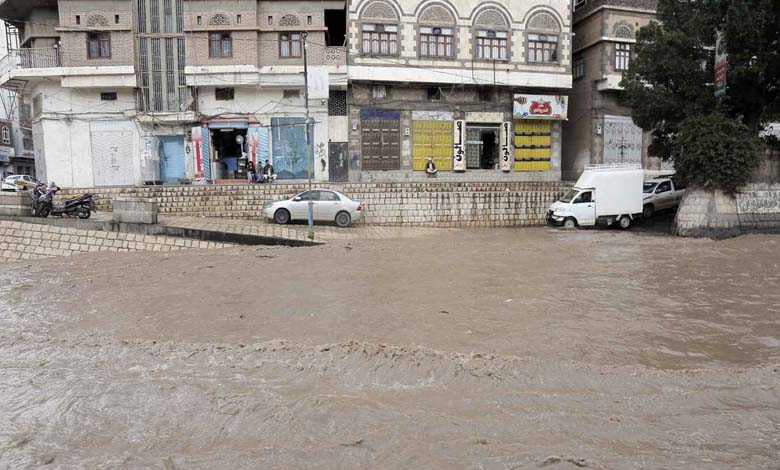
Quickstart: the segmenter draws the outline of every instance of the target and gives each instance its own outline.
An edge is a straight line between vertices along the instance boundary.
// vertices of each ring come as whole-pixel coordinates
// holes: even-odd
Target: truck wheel
[[[573,229],[577,227],[576,221],[573,217],[569,217],[564,220],[563,227],[566,229]]]
[[[643,218],[645,219],[649,219],[653,217],[655,210],[653,205],[651,204],[645,204],[643,208]]]
[[[631,219],[627,216],[622,216],[618,221],[620,229],[624,230],[628,229],[631,225]]]

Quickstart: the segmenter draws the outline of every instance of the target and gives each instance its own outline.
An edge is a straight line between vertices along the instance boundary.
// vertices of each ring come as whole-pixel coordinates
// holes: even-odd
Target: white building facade
[[[556,179],[560,177],[560,127],[567,105],[558,100],[571,85],[570,46],[570,4],[564,0],[538,4],[510,1],[430,1],[362,0],[342,1],[226,0],[2,0],[0,14],[20,30],[19,46],[0,61],[0,86],[20,94],[20,109],[28,112],[38,177],[66,186],[81,187],[193,182],[207,184],[246,181],[248,161],[255,166],[271,161],[280,179],[304,180],[310,168],[316,181],[358,181],[422,177],[424,162],[432,156],[444,176],[499,175],[506,178]],[[308,69],[310,132],[307,140],[304,76],[304,41]],[[455,145],[456,129],[462,130],[460,147]],[[532,106],[543,113],[529,117]]]

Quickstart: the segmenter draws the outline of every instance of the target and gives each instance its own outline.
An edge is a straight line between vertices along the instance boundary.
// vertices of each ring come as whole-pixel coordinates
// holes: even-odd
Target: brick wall
[[[365,205],[364,223],[376,225],[444,227],[482,227],[536,225],[543,224],[546,210],[568,187],[565,183],[553,182],[416,182],[407,183],[321,184],[317,186],[337,190]],[[304,184],[276,184],[248,186],[175,186],[119,188],[93,188],[88,191],[98,195],[98,210],[110,210],[111,198],[121,194],[149,198],[157,201],[161,215],[249,218],[259,218],[262,207],[268,202],[288,197],[307,188]],[[60,194],[64,197],[80,194],[85,190],[69,189]]]
[[[87,32],[61,32],[62,50],[62,57],[63,65],[68,67],[91,66],[130,66],[134,65],[134,52],[133,33],[130,31],[110,30],[111,52],[111,58],[88,59],[87,54]]]
[[[757,183],[748,185],[735,196],[726,195],[719,191],[689,190],[682,200],[674,222],[674,230],[676,234],[683,236],[719,238],[747,233],[780,232],[780,184]]]
[[[124,233],[77,229],[38,224],[31,224],[8,221],[0,221],[0,259],[13,260],[43,258],[57,256],[69,256],[80,253],[95,252],[164,251],[201,248],[201,249],[226,247],[227,244],[171,237],[141,235]]]
[[[207,65],[211,66],[228,65],[257,65],[257,47],[268,47],[262,44],[258,45],[257,32],[252,30],[237,30],[225,25],[222,29],[212,27],[211,31],[197,31],[186,35],[186,47],[187,65]],[[209,37],[210,32],[230,32],[232,42],[232,56],[224,58],[220,57],[210,57],[209,52],[210,48]]]

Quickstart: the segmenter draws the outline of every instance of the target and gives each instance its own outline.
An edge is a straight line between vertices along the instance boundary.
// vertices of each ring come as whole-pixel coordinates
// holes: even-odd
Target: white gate
[[[93,162],[94,180],[96,186],[131,185],[135,183],[133,164],[133,133],[129,131],[93,131],[91,145]]]
[[[631,163],[642,164],[642,129],[634,125],[630,117],[605,115],[604,122],[604,140],[603,163]]]

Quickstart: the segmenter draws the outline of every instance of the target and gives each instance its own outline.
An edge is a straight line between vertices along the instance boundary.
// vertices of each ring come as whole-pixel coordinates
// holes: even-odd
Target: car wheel
[[[351,226],[351,217],[349,213],[345,211],[340,211],[336,216],[335,221],[337,226],[342,228]]]
[[[627,216],[622,216],[619,220],[618,222],[620,229],[624,230],[628,229],[631,225],[631,219]]]
[[[278,224],[284,225],[290,222],[290,214],[288,210],[284,209],[278,209],[274,214],[274,221]]]
[[[648,219],[652,218],[655,212],[654,206],[651,204],[645,204],[643,208],[643,218]]]
[[[568,217],[564,220],[563,227],[563,228],[568,229],[572,229],[576,228],[577,224],[575,219],[572,217]]]

